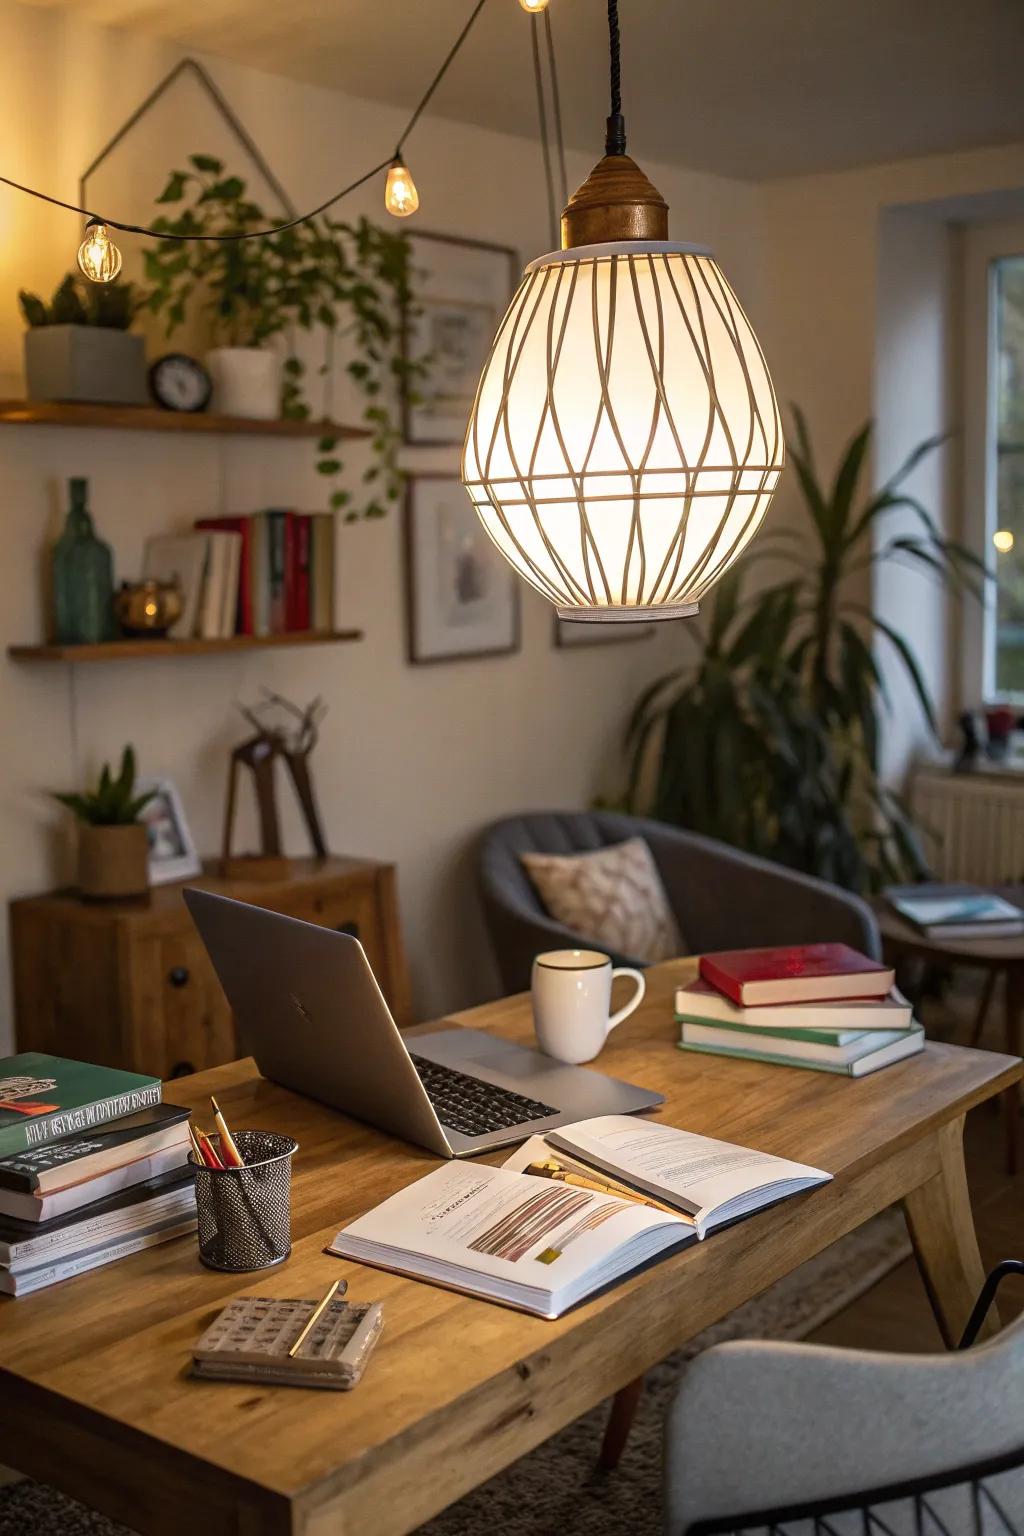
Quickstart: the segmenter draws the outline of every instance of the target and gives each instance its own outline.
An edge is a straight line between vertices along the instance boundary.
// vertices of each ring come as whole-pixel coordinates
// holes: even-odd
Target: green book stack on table
[[[841,946],[805,946],[802,951],[784,950],[713,955],[701,962],[701,978],[676,992],[676,1016],[680,1026],[679,1049],[861,1077],[920,1052],[924,1045],[924,1032],[913,1018],[911,1007],[892,983],[892,974],[878,967],[877,996],[864,995],[863,975],[870,962]],[[759,986],[761,976],[768,980],[773,1001],[753,1004],[739,1001],[744,987]],[[810,974],[824,976],[820,999],[808,997]],[[845,998],[843,965],[862,980]],[[786,996],[790,977],[793,996]]]

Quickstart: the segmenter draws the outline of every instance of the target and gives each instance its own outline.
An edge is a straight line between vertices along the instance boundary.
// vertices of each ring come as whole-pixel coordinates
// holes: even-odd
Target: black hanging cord
[[[110,219],[85,208],[62,200],[0,175],[0,183],[55,206],[85,216],[91,225],[102,224],[111,229],[158,239],[180,242],[228,243],[266,237],[289,230],[316,217],[399,160],[405,142],[467,37],[486,1],[476,0],[469,17],[399,137],[394,154],[383,160],[309,212],[285,222],[259,230],[217,235],[182,235]]]
[[[610,63],[610,114],[607,120],[605,154],[610,155],[624,155],[626,151],[626,137],[625,124],[621,109],[620,44],[618,13],[618,0],[608,0],[608,12]]]

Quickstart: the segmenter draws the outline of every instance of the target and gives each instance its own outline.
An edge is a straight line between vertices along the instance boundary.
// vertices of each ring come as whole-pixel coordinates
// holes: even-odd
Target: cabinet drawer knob
[[[174,1079],[195,1074],[196,1069],[190,1061],[184,1060],[177,1063],[173,1066],[169,1074],[169,1078]]]
[[[173,966],[168,973],[168,980],[171,986],[178,988],[184,987],[188,982],[190,978],[189,970],[183,966]]]

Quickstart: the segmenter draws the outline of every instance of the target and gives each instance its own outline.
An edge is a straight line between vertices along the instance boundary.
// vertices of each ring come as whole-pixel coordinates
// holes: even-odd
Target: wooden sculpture
[[[287,860],[283,857],[277,801],[276,760],[282,758],[288,769],[316,858],[325,858],[327,849],[313,788],[308,760],[318,740],[320,724],[327,710],[319,695],[304,709],[266,688],[262,701],[250,707],[238,705],[243,716],[253,726],[255,734],[235,748],[231,754],[220,871],[227,878],[281,879],[287,872]],[[259,821],[261,850],[259,854],[238,856],[231,853],[240,771],[244,766],[252,772]]]

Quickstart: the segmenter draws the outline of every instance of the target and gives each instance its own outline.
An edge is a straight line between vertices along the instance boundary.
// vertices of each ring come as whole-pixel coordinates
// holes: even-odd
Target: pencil
[[[339,1289],[343,1282],[337,1279],[329,1288],[321,1300],[317,1305],[288,1352],[288,1358],[295,1358],[302,1344]]]
[[[220,1148],[222,1164],[226,1167],[234,1166],[239,1167],[244,1166],[244,1161],[240,1154],[215,1098],[211,1095],[210,1101],[213,1109],[215,1122],[220,1138]]]
[[[224,1164],[204,1131],[197,1127],[195,1133],[204,1163],[209,1168],[217,1170],[223,1170]]]

